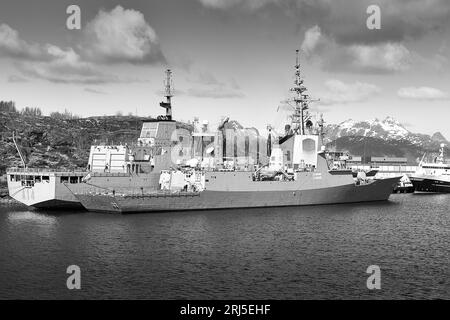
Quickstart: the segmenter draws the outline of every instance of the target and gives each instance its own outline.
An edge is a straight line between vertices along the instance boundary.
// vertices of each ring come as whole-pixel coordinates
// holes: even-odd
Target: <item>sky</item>
[[[450,0],[171,0],[129,0],[125,1],[87,0],[43,0],[39,1],[1,0],[0,5],[0,100],[14,100],[18,107],[40,107],[44,113],[67,110],[81,116],[136,113],[141,116],[157,116],[165,111],[158,106],[162,98],[164,69],[172,68],[176,95],[173,99],[173,114],[176,119],[186,121],[197,117],[215,124],[225,115],[250,127],[265,128],[268,124],[283,128],[287,113],[276,109],[289,97],[294,78],[295,50],[299,48],[303,75],[310,96],[321,100],[311,105],[313,113],[323,113],[326,123],[339,123],[350,118],[356,120],[382,119],[390,115],[403,123],[410,131],[431,134],[439,130],[450,140],[450,80]],[[66,23],[70,15],[66,11],[71,4],[80,7],[81,29],[69,30]],[[368,29],[366,21],[372,15],[366,11],[371,4],[380,8],[380,29]]]

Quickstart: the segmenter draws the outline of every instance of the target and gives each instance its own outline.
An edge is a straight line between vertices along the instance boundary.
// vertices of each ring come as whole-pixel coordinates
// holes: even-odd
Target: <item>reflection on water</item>
[[[293,299],[326,298],[449,298],[450,287],[448,276],[450,215],[449,211],[450,195],[393,195],[391,201],[378,203],[280,208],[246,209],[128,215],[124,216],[83,212],[50,212],[29,210],[22,207],[0,207],[0,298],[175,298],[224,299],[228,298]],[[82,290],[70,292],[66,287],[66,267],[72,264],[80,266],[82,274]],[[370,292],[366,287],[367,267],[374,264],[380,265],[382,274],[382,290]]]
[[[18,211],[6,212],[7,216],[8,222],[14,225],[22,223],[33,223],[37,225],[51,225],[56,223],[56,219],[54,216],[37,211],[31,211],[27,210],[25,211]]]

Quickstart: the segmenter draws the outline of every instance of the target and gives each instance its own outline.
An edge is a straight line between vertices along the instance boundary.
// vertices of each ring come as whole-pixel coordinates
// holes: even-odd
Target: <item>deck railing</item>
[[[56,168],[25,168],[14,167],[6,169],[8,170],[5,171],[10,174],[13,173],[63,173],[86,174],[89,172],[88,171],[84,169],[80,169],[76,170],[77,169]]]

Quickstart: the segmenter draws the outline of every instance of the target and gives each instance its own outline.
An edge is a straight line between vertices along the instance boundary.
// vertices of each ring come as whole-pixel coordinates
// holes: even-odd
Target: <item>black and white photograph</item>
[[[277,316],[277,302],[299,303],[308,300],[450,300],[450,1],[442,0],[0,0],[0,300],[118,300],[175,301],[167,312],[167,319],[238,318],[266,319]]]

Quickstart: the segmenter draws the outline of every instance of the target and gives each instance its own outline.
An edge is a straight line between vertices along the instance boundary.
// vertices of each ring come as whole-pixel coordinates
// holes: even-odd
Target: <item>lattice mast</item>
[[[166,72],[166,77],[164,81],[165,93],[166,102],[160,102],[160,106],[166,109],[166,116],[167,120],[172,120],[172,111],[171,98],[174,96],[173,87],[172,73],[171,69],[167,69]]]
[[[294,86],[289,90],[295,93],[295,96],[292,100],[295,102],[294,113],[292,116],[292,122],[294,131],[298,134],[305,135],[305,122],[308,115],[307,111],[309,107],[308,105],[311,100],[309,96],[306,92],[307,90],[305,86],[303,85],[304,81],[301,74],[299,56],[299,51],[297,48],[296,53],[295,75]]]

